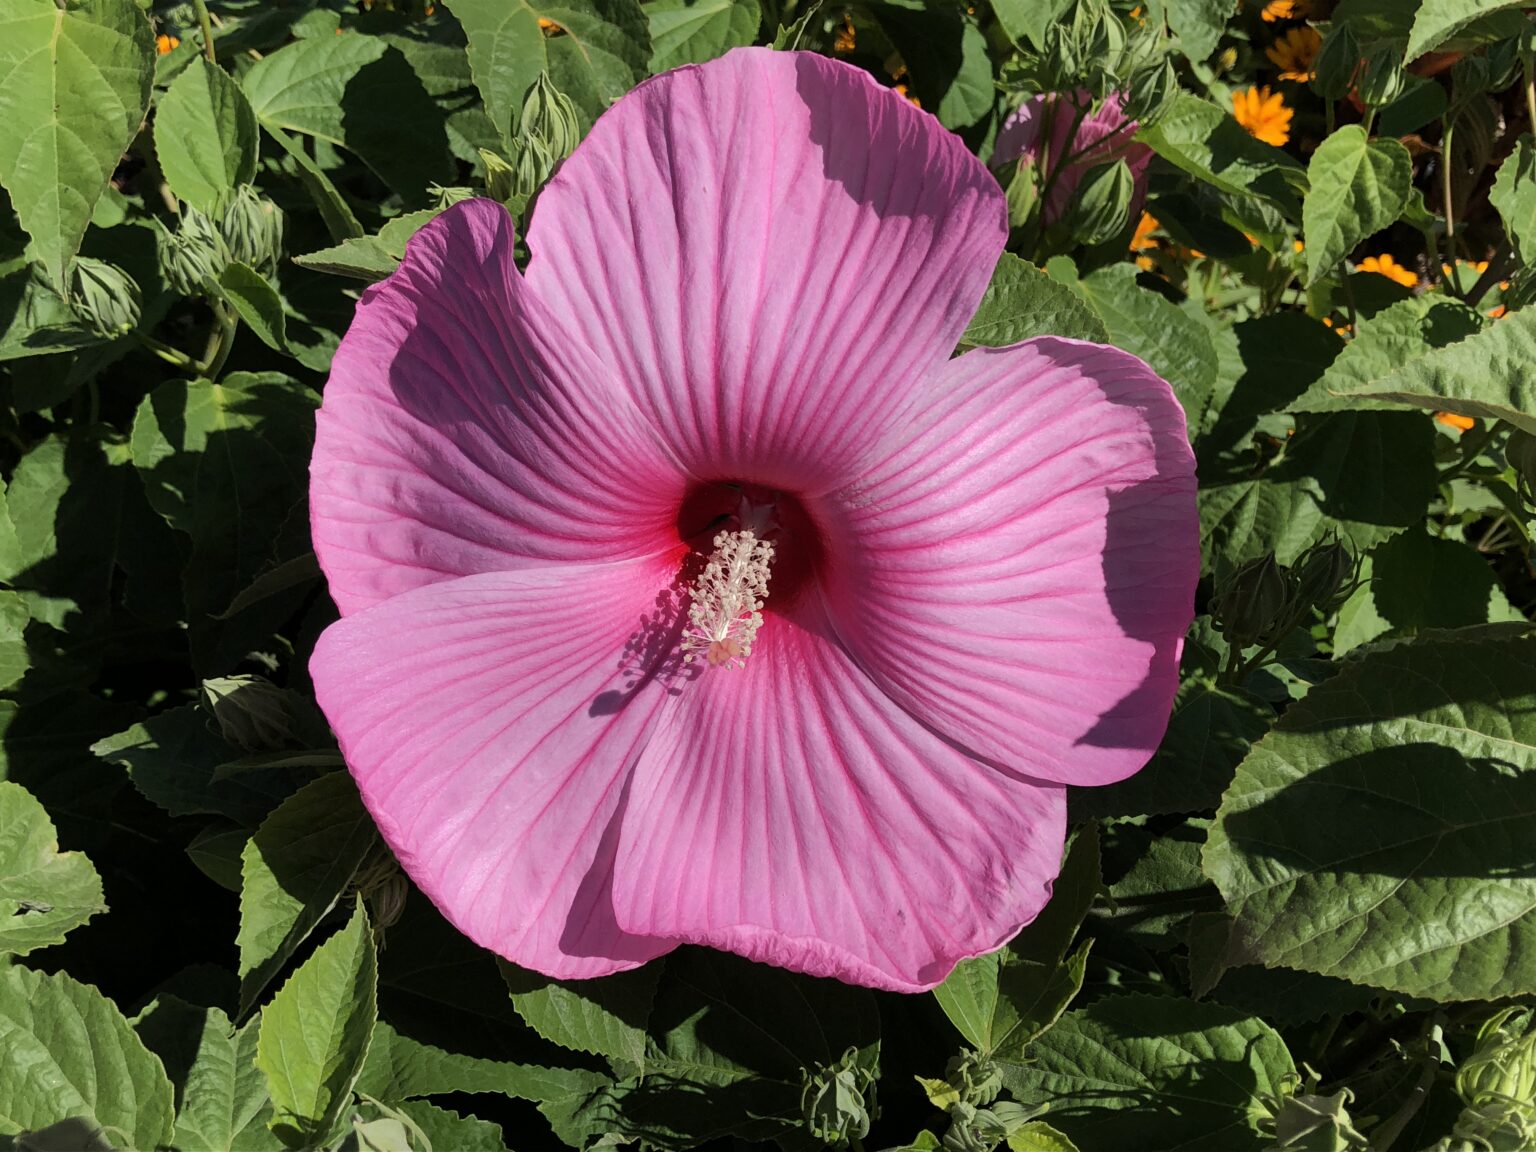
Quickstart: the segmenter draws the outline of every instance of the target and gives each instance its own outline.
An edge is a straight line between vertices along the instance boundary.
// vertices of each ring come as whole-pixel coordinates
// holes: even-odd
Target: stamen
[[[703,572],[693,584],[688,626],[682,638],[685,663],[691,663],[700,652],[711,667],[740,669],[751,652],[753,641],[762,621],[761,611],[767,590],[774,547],[750,528],[732,532],[721,532],[713,538],[714,549]]]

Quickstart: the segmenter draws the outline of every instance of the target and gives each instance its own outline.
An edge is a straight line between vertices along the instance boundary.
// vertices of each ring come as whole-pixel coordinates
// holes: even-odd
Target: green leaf
[[[1235,196],[1257,195],[1275,203],[1294,221],[1299,206],[1293,186],[1305,180],[1300,166],[1286,153],[1252,137],[1227,111],[1187,93],[1181,93],[1164,116],[1138,134],[1138,139],[1152,147],[1157,154],[1194,177]]]
[[[993,0],[992,9],[1007,34],[1016,44],[1028,43],[1037,49],[1046,49],[1046,33],[1060,18],[1073,8],[1075,0]]]
[[[242,850],[242,878],[238,945],[242,1012],[250,1009],[268,983],[339,900],[376,841],[375,828],[347,772],[331,772],[300,788],[269,814]]]
[[[1134,265],[1120,264],[1096,271],[1081,282],[1082,290],[1108,330],[1109,342],[1143,359],[1171,385],[1185,412],[1191,439],[1200,424],[1216,383],[1219,366],[1217,351],[1205,326],[1160,294],[1137,285]]]
[[[1021,1058],[1027,1045],[1053,1025],[1067,1004],[1052,992],[1062,988],[1070,999],[1081,983],[1081,970],[1063,987],[1058,977],[1066,952],[1101,885],[1099,842],[1096,826],[1090,825],[1071,842],[1049,903],[1036,919],[1001,950],[961,961],[933,994],[944,1011],[968,1042],[982,1054],[1010,1061]]]
[[[962,13],[961,6],[935,6],[888,0],[871,8],[910,72],[913,88],[924,109],[931,111],[946,128],[957,129],[977,123],[991,112],[997,96],[986,38],[974,20]]]
[[[1492,12],[1517,6],[1520,0],[1424,0],[1417,8],[1409,36],[1405,58],[1410,61],[1440,46],[1471,22]]]
[[[1167,0],[1167,18],[1172,31],[1179,37],[1181,51],[1196,64],[1204,62],[1214,50],[1235,7],[1233,0]]]
[[[396,1109],[410,1118],[428,1139],[434,1152],[505,1152],[505,1139],[500,1125],[471,1116],[464,1116],[424,1101],[408,1101],[395,1105]]]
[[[253,1021],[237,1031],[222,1009],[185,1003],[172,996],[157,999],[153,1016],[170,1015],[164,1027],[149,1028],[144,1017],[138,1023],[139,1032],[164,1061],[176,1085],[178,1106],[173,1144],[174,1148],[212,1152],[271,1152],[284,1146],[268,1127],[272,1113],[264,1076],[255,1064],[259,1026]]]
[[[270,123],[263,126],[267,133],[297,165],[301,181],[315,204],[332,239],[338,243],[363,236],[365,231],[348,204],[325,172],[299,143],[282,130]]]
[[[79,1118],[111,1132],[114,1146],[152,1150],[169,1141],[172,1132],[173,1090],[159,1059],[148,1051],[115,1005],[95,989],[62,973],[50,974],[12,966],[0,969],[0,1063],[0,1136],[39,1129],[69,1118]]]
[[[1205,562],[1210,567],[1233,566],[1272,550],[1287,565],[1327,531],[1340,532],[1357,550],[1368,550],[1396,533],[1420,523],[1439,482],[1433,455],[1435,436],[1431,422],[1412,413],[1362,412],[1299,418],[1275,459],[1267,460],[1251,450],[1220,461],[1202,462],[1202,486],[1198,492]]]
[[[646,14],[637,0],[566,0],[550,3],[521,0],[454,0],[448,6],[468,35],[471,70],[488,112],[504,143],[509,142],[525,95],[542,71],[546,71],[557,88],[571,98],[587,127],[607,106],[644,78],[653,52]],[[547,31],[539,26],[542,19],[552,25]]]
[[[55,286],[62,287],[96,205],[122,155],[135,136],[148,104],[155,57],[153,35],[145,13],[131,0],[84,0],[66,7],[43,0],[0,0],[0,181],[9,193],[14,209]]]
[[[218,286],[224,298],[264,344],[279,352],[288,352],[285,318],[281,299],[275,287],[261,274],[243,263],[232,261],[220,273]]]
[[[47,272],[41,264],[30,264],[0,280],[0,341],[0,362],[36,355],[70,351],[105,343],[107,339],[83,326],[65,301],[49,281]]]
[[[219,777],[216,770],[239,754],[219,735],[211,718],[198,705],[186,705],[155,715],[116,734],[97,741],[90,750],[109,763],[121,765],[141,794],[173,815],[218,814],[250,827],[260,823],[266,814],[308,777],[301,773],[272,768]]]
[[[362,900],[358,899],[348,924],[323,943],[288,980],[261,1013],[256,1063],[265,1075],[275,1114],[270,1126],[289,1147],[308,1147],[325,1142],[334,1132],[362,1068],[376,1020],[376,959],[372,932]]]
[[[518,1014],[544,1038],[563,1047],[602,1056],[629,1071],[638,1072],[644,1069],[646,1054],[646,1030],[663,965],[652,964],[597,980],[560,981],[505,963],[500,967]]]
[[[154,134],[156,154],[168,185],[176,196],[206,214],[217,218],[235,188],[254,179],[259,147],[256,117],[239,85],[225,71],[199,56],[180,74],[157,103]]]
[[[1012,1133],[1007,1139],[1006,1146],[1010,1152],[1079,1152],[1077,1146],[1059,1131],[1042,1121],[1029,1121]]]
[[[1536,149],[1529,134],[1521,134],[1517,147],[1501,164],[1489,195],[1490,201],[1502,217],[1507,235],[1516,244],[1522,263],[1528,267],[1536,265]]]
[[[1109,887],[1109,900],[1095,907],[1093,933],[1118,937],[1148,951],[1165,952],[1184,946],[1189,921],[1195,914],[1220,909],[1220,898],[1213,884],[1200,873],[1200,858],[1210,821],[1193,819],[1154,834],[1135,826],[1117,826],[1112,855],[1123,855],[1140,845],[1141,854]]]
[[[1273,1143],[1258,1127],[1267,1112],[1265,1103],[1295,1075],[1294,1064],[1281,1038],[1262,1020],[1216,1005],[1166,996],[1108,996],[1069,1014],[1031,1046],[1029,1065],[1012,1065],[1005,1072],[1005,1084],[1025,1106],[1050,1105],[1050,1123],[1084,1148],[1133,1148],[1143,1152],[1257,1152]]]
[[[382,1100],[395,1101],[455,1093],[492,1093],[534,1102],[557,1101],[593,1091],[608,1079],[580,1069],[550,1068],[502,1062],[448,1052],[404,1036],[383,1021],[376,1025],[366,1062],[356,1084],[356,1091]]]
[[[962,345],[996,347],[1009,345],[1041,335],[1052,335],[1103,343],[1110,341],[1103,322],[1075,291],[1053,279],[1034,265],[1006,251],[1001,256],[979,306],[961,339]]]
[[[240,79],[253,112],[264,128],[303,133],[353,151],[390,187],[412,201],[424,198],[428,184],[450,182],[453,175],[443,115],[402,53],[373,36],[346,34],[302,38],[260,59]]]
[[[1410,637],[1428,629],[1445,629],[1524,619],[1509,603],[1487,561],[1473,548],[1454,540],[1435,537],[1421,529],[1405,532],[1382,545],[1366,560],[1361,573],[1362,585],[1341,608],[1333,642],[1337,656],[1383,636]]]
[[[655,73],[689,63],[702,63],[722,55],[732,48],[751,44],[756,38],[761,22],[758,0],[655,0],[645,6],[653,50],[649,69]]]
[[[1395,139],[1370,139],[1360,125],[1348,125],[1335,131],[1314,152],[1307,171],[1311,190],[1304,203],[1303,216],[1309,283],[1331,272],[1364,239],[1395,223],[1405,208],[1412,188],[1413,164],[1406,147]]]
[[[54,827],[42,805],[22,785],[0,781],[0,955],[24,955],[37,948],[61,942],[69,931],[87,922],[93,915],[106,910],[100,878],[88,858],[77,852],[59,853]]]
[[[1329,371],[1295,406],[1298,411],[1326,411],[1406,407],[1448,411],[1475,418],[1505,420],[1528,432],[1536,432],[1536,375],[1528,370],[1536,360],[1536,310],[1514,312],[1483,330],[1424,353],[1422,333],[1415,358],[1390,362],[1383,358],[1357,364],[1340,356],[1336,371]],[[1448,315],[1441,307],[1430,314],[1435,317]],[[1458,324],[1457,335],[1466,330],[1466,324]]]
[[[22,596],[14,592],[0,591],[0,691],[12,689],[22,680],[31,664],[25,633],[31,617],[26,601]]]
[[[204,676],[224,673],[292,613],[303,588],[267,599],[231,621],[214,620],[261,571],[310,550],[305,511],[316,395],[286,375],[237,373],[227,375],[219,382],[172,380],[161,384],[141,402],[133,426],[132,454],[151,504],[173,527],[192,536],[192,551],[185,573],[185,592],[195,665]]]
[[[1453,634],[1381,650],[1345,664],[1339,675],[1313,688],[1252,751],[1226,795],[1205,852],[1204,867],[1222,892],[1235,923],[1226,963],[1281,965],[1438,1000],[1493,999],[1536,992],[1536,880],[1530,869],[1536,835],[1536,640],[1476,629],[1469,640]]]
[[[436,211],[425,210],[398,217],[383,226],[377,235],[348,239],[335,246],[294,258],[296,263],[304,267],[372,282],[385,278],[395,270],[403,258],[408,241],[422,226],[437,215]]]

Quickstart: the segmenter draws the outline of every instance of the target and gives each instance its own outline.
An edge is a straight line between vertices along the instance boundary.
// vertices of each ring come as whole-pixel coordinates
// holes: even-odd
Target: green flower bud
[[[1347,1088],[1331,1096],[1300,1094],[1285,1099],[1274,1119],[1275,1142],[1271,1147],[1278,1152],[1350,1152],[1368,1147],[1368,1140],[1355,1128],[1346,1108],[1353,1098],[1353,1093]]]
[[[955,1088],[966,1103],[977,1106],[986,1106],[995,1101],[1003,1086],[1001,1069],[991,1060],[974,1051],[969,1050],[951,1059],[946,1070],[946,1081]]]
[[[370,1121],[354,1120],[353,1129],[357,1152],[420,1152],[420,1148],[413,1148],[408,1130],[400,1120],[390,1117],[385,1117]]]
[[[272,751],[293,746],[296,724],[292,693],[252,674],[227,677],[205,680],[202,686],[205,705],[213,715],[226,741],[247,752]]]
[[[491,198],[504,203],[517,194],[516,179],[516,168],[497,153],[486,149],[480,149],[479,153],[486,173],[486,190]]]
[[[1405,82],[1401,45],[1389,41],[1374,46],[1367,52],[1358,81],[1358,94],[1363,103],[1372,107],[1382,107],[1396,99],[1404,90]]]
[[[1127,118],[1138,121],[1143,128],[1157,121],[1170,107],[1179,90],[1176,71],[1170,57],[1165,55],[1142,66],[1131,74],[1122,108]]]
[[[1329,29],[1322,43],[1315,61],[1315,77],[1312,83],[1315,91],[1327,100],[1339,100],[1348,95],[1353,86],[1361,61],[1361,48],[1350,21],[1336,21]]]
[[[176,231],[170,231],[160,225],[160,242],[157,253],[160,266],[168,284],[180,295],[190,296],[202,294],[206,283],[217,280],[231,258],[223,236],[210,219],[190,206],[184,206]]]
[[[1450,1146],[1456,1152],[1529,1152],[1536,1144],[1536,1121],[1496,1100],[1482,1105],[1463,1109],[1452,1130],[1453,1137],[1461,1142]]]
[[[251,185],[241,185],[225,210],[221,223],[221,231],[231,258],[258,271],[269,272],[275,269],[282,256],[285,227],[284,215],[277,205],[263,196]]]
[[[1298,561],[1294,567],[1297,583],[1297,602],[1318,608],[1325,616],[1337,609],[1355,588],[1354,577],[1356,566],[1354,558],[1346,546],[1335,540],[1313,546]]]
[[[72,269],[68,303],[76,318],[94,333],[105,338],[113,338],[127,334],[136,327],[141,314],[142,298],[138,285],[125,271],[106,262],[86,257],[77,257]]]
[[[538,140],[550,158],[551,168],[572,153],[580,139],[580,124],[572,101],[553,84],[547,73],[541,72],[526,96],[519,125],[518,136],[520,140]]]
[[[1243,645],[1268,641],[1286,617],[1291,600],[1292,583],[1288,573],[1277,563],[1272,552],[1239,567],[1221,586],[1210,602],[1211,615],[1233,643]]]
[[[555,161],[541,140],[534,138],[520,139],[518,153],[513,165],[513,178],[514,196],[525,198],[531,197],[540,188],[553,172]]]
[[[1022,157],[1012,165],[1011,173],[1005,169],[999,172],[999,177],[1004,186],[1009,218],[1010,228],[1022,228],[1030,219],[1038,203],[1038,171],[1036,166],[1028,157]]]
[[[804,1123],[812,1137],[832,1147],[843,1147],[868,1135],[872,1120],[873,1073],[858,1064],[858,1050],[850,1047],[835,1064],[802,1071],[803,1083],[801,1106]]]
[[[1108,163],[1094,166],[1085,173],[1066,215],[1066,223],[1075,238],[1084,245],[1094,245],[1110,239],[1124,228],[1135,189],[1135,179],[1126,161],[1121,158]]]
[[[427,189],[434,197],[434,208],[439,212],[459,203],[477,198],[478,194],[474,188],[459,186],[444,186],[433,183]]]
[[[1536,1015],[1531,1008],[1511,1007],[1496,1013],[1483,1024],[1477,1035],[1474,1050],[1457,1071],[1456,1086],[1458,1093],[1469,1107],[1479,1110],[1492,1103],[1501,1105],[1536,1123],[1536,1031],[1531,1026]]]

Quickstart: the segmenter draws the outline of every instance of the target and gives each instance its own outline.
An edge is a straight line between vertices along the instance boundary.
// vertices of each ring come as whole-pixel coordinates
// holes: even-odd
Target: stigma
[[[741,531],[722,531],[713,538],[713,550],[704,569],[692,585],[689,618],[681,643],[686,664],[701,656],[710,667],[734,669],[742,667],[751,650],[756,634],[762,623],[762,608],[767,595],[774,545],[757,534],[758,523],[745,518]]]

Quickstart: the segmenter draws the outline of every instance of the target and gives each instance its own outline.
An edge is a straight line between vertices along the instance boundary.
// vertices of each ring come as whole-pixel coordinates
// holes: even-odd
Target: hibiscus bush
[[[607,1146],[1052,1152],[1520,1152],[1536,1145],[1536,16],[1492,0],[0,0],[0,1149],[478,1152]]]

